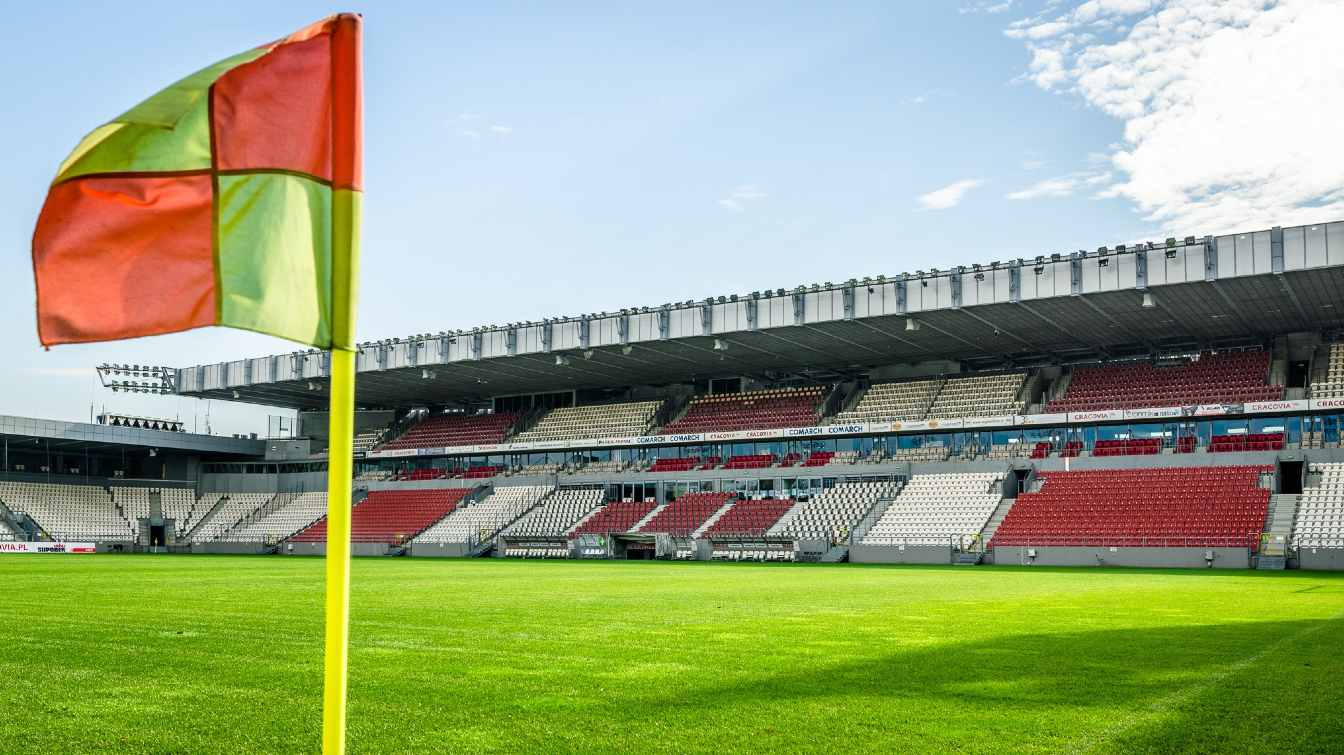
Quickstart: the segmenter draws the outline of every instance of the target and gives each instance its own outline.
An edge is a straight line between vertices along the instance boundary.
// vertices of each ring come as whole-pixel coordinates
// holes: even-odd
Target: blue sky
[[[1081,2],[970,1],[826,3],[783,10],[778,3],[681,3],[637,11],[625,3],[547,4],[379,3],[350,7],[366,16],[366,203],[360,336],[369,339],[905,271],[1163,237],[1338,218],[1340,157],[1324,154],[1339,121],[1319,106],[1344,78],[1324,29],[1338,28],[1340,4],[1299,0],[1092,0]],[[9,107],[0,135],[14,147],[0,191],[1,344],[9,358],[0,370],[0,413],[87,419],[90,405],[141,415],[176,416],[203,429],[206,406],[188,399],[117,396],[97,389],[90,367],[102,361],[189,365],[290,350],[285,342],[223,330],[42,352],[34,335],[29,244],[34,221],[54,169],[84,133],[190,71],[339,10],[310,2],[241,2],[218,7],[170,2],[109,5],[50,2],[11,9],[0,37]],[[215,432],[264,431],[267,410],[216,403],[210,409]]]

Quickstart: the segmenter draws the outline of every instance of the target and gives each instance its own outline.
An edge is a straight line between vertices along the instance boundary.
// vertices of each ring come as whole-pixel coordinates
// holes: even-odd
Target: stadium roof
[[[181,451],[223,456],[260,457],[265,453],[266,440],[260,439],[220,436],[88,423],[0,415],[0,438],[9,444],[37,440],[44,448],[57,449],[73,447],[103,448],[107,449],[133,447],[148,449]]]
[[[950,360],[983,369],[1081,361],[1257,343],[1288,333],[1344,328],[1344,221],[1213,237],[1178,239],[905,274],[752,293],[583,316],[428,334],[361,344],[357,404],[390,408],[574,389],[670,384],[712,377],[747,375],[775,379],[830,380],[889,364]],[[312,350],[188,368],[176,371],[176,389],[182,395],[317,410],[327,406],[327,355]]]

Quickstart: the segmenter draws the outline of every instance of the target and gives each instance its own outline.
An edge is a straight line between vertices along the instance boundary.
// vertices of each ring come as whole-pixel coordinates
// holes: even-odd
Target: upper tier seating
[[[1310,465],[1310,473],[1321,475],[1315,485],[1309,481],[1300,498],[1293,530],[1292,544],[1299,548],[1312,548],[1317,547],[1344,548],[1344,463],[1324,463]]]
[[[557,463],[539,463],[520,466],[509,473],[513,475],[554,475],[559,473],[564,469],[564,465]]]
[[[1129,438],[1131,439],[1099,440],[1094,444],[1092,456],[1156,455],[1161,453],[1164,441],[1160,438]]]
[[[1020,443],[997,444],[993,444],[985,454],[985,458],[989,460],[1006,460],[1016,458],[1024,458],[1034,449],[1029,444],[1018,442]]]
[[[453,512],[427,529],[414,540],[419,543],[478,543],[487,540],[534,506],[553,489],[548,486],[501,486],[495,488],[491,494],[477,503],[458,506]]]
[[[275,493],[212,493],[204,495],[197,504],[197,509],[200,513],[196,516],[197,522],[190,534],[190,542],[199,544],[212,541],[270,501],[275,497]],[[209,514],[214,509],[214,515]]]
[[[819,386],[802,388],[788,388],[761,390],[740,393],[700,396],[691,400],[685,415],[661,429],[663,434],[678,434],[812,426],[817,424],[819,407],[824,395],[824,389]]]
[[[853,528],[877,500],[893,496],[898,488],[897,483],[886,481],[874,482],[842,482],[797,505],[782,517],[769,531],[768,535],[798,539],[823,540],[834,544],[845,542]]]
[[[558,408],[550,411],[530,429],[515,436],[514,441],[524,442],[640,436],[647,434],[663,401],[643,401],[639,402]]]
[[[417,481],[443,479],[447,479],[450,475],[447,469],[431,467],[409,470],[396,474],[392,479],[400,481]]]
[[[129,542],[135,540],[137,529],[119,512],[107,490],[99,486],[56,483],[35,483],[2,481],[0,485],[0,498],[12,511],[26,513],[55,540],[82,542]]]
[[[742,500],[735,503],[709,527],[702,534],[703,538],[732,537],[753,538],[762,537],[772,527],[795,505],[792,499],[767,499],[765,500]]]
[[[807,457],[799,466],[806,467],[816,467],[825,466],[832,463],[853,463],[854,452],[844,452],[849,454],[849,457],[839,457],[837,452],[825,451],[812,451]]]
[[[1002,500],[1004,472],[950,473],[926,474],[913,476],[862,540],[863,545],[954,545],[964,547],[976,539]]]
[[[1025,371],[1005,374],[950,377],[943,383],[927,413],[928,418],[956,418],[978,416],[990,417],[1020,414],[1024,404],[1018,398],[1026,378]]]
[[[550,494],[535,508],[504,531],[507,536],[520,537],[543,537],[558,538],[564,536],[568,530],[602,505],[605,493],[601,488],[587,489],[560,489]]]
[[[1048,403],[1047,412],[1070,412],[1277,400],[1283,397],[1283,385],[1267,385],[1270,354],[1261,352],[1204,353],[1196,360],[1170,366],[1156,366],[1147,362],[1134,362],[1075,368],[1064,396]]]
[[[367,497],[353,508],[351,514],[351,542],[402,544],[453,511],[471,490],[464,488],[430,489],[370,491]],[[324,517],[292,538],[293,542],[326,542],[328,520]]]
[[[327,497],[325,492],[307,492],[303,493],[282,493],[273,497],[272,510],[263,515],[244,522],[224,532],[216,539],[221,542],[270,543],[279,542],[308,527],[327,514]]]
[[[900,382],[877,383],[870,386],[850,410],[837,413],[830,421],[834,424],[843,424],[855,422],[875,422],[924,419],[938,389],[942,382],[940,378]]]
[[[579,473],[593,474],[600,473],[618,473],[624,471],[628,465],[627,461],[613,460],[608,460],[604,461],[592,461],[588,462],[575,471]]]
[[[373,449],[385,431],[385,428],[357,433],[353,436],[352,451],[357,454],[361,453],[365,453]]]
[[[1330,345],[1325,380],[1313,383],[1311,387],[1311,397],[1316,398],[1339,398],[1344,397],[1344,342],[1338,342]]]
[[[571,536],[628,532],[658,505],[653,501],[621,501],[611,503],[599,510],[574,529]]]
[[[701,463],[700,457],[660,457],[655,460],[648,470],[650,472],[678,472],[689,471],[697,468]]]
[[[731,456],[723,466],[724,469],[731,470],[758,469],[771,467],[775,462],[775,458],[772,454],[767,453],[763,454],[743,455]]]
[[[733,497],[731,493],[713,492],[686,493],[665,506],[640,527],[638,532],[647,534],[656,533],[665,533],[672,536],[688,537],[699,529]]]
[[[898,462],[919,463],[924,463],[945,461],[949,457],[950,449],[946,446],[939,444],[929,444],[924,446],[909,448],[898,448],[889,454],[890,459]]]
[[[1221,435],[1212,436],[1209,448],[1210,452],[1278,451],[1284,449],[1285,439],[1284,433],[1249,433]]]
[[[497,465],[479,465],[477,466],[472,466],[463,471],[460,476],[464,479],[486,479],[504,474],[504,467]]]
[[[994,535],[992,546],[1043,546],[1256,547],[1265,521],[1270,492],[1258,486],[1260,475],[1273,468],[1242,466],[1041,472],[1043,483],[1039,492],[1020,494]]]
[[[382,448],[386,450],[482,445],[503,443],[509,430],[518,419],[518,414],[502,412],[475,415],[454,414],[429,416],[414,425],[399,437],[385,444]]]

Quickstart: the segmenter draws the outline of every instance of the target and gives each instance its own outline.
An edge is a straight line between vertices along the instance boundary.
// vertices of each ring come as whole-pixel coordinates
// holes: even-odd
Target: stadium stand
[[[1134,362],[1075,368],[1062,397],[1047,403],[1048,412],[1069,412],[1277,400],[1283,398],[1284,386],[1267,384],[1270,356],[1266,351],[1203,353],[1196,359],[1183,361],[1179,364],[1158,366],[1148,362]]]
[[[932,444],[913,448],[899,448],[887,455],[889,459],[900,462],[917,463],[925,463],[945,461],[949,457],[950,449],[940,444]]]
[[[474,543],[485,542],[534,506],[553,489],[548,486],[500,486],[479,502],[457,507],[453,512],[430,527],[415,538],[415,542],[426,543]]]
[[[549,495],[535,508],[505,530],[506,536],[539,538],[564,536],[570,528],[598,509],[603,504],[604,492],[599,488],[585,489],[559,489]],[[527,553],[511,554],[505,554],[527,557]]]
[[[1325,380],[1314,383],[1311,388],[1311,394],[1313,398],[1339,398],[1344,397],[1344,342],[1337,342],[1330,345],[1328,353]]]
[[[637,531],[641,533],[662,533],[679,537],[688,537],[704,526],[706,522],[732,499],[732,494],[720,492],[696,492],[683,495],[665,506],[645,522]]]
[[[582,522],[571,534],[576,537],[582,535],[591,535],[627,532],[649,514],[658,505],[652,501],[623,501],[610,503]]]
[[[926,414],[930,418],[955,418],[975,416],[996,416],[1020,414],[1024,404],[1018,399],[1027,376],[1025,372],[950,378],[943,382]]]
[[[498,465],[479,465],[472,466],[462,472],[460,476],[464,479],[486,479],[498,476],[505,471],[503,467]]]
[[[832,463],[853,463],[856,453],[852,452],[813,451],[801,462],[800,466],[807,468],[825,466]]]
[[[786,388],[750,391],[741,393],[700,396],[691,400],[684,416],[662,428],[663,434],[678,434],[812,426],[817,423],[820,403],[825,391],[819,386],[801,388]]]
[[[790,499],[767,499],[763,500],[742,500],[735,503],[702,533],[702,537],[737,537],[750,538],[763,537],[768,530],[778,522],[780,518],[794,506],[794,501]]]
[[[135,540],[136,531],[131,524],[120,512],[106,489],[97,486],[56,483],[39,483],[0,481],[0,498],[12,511],[25,513],[55,540],[105,542],[130,542]]]
[[[698,457],[660,457],[649,467],[648,472],[678,472],[689,471],[698,468],[702,460]]]
[[[730,457],[723,465],[723,469],[730,470],[762,469],[773,466],[775,462],[775,455],[766,453],[764,454],[738,455]]]
[[[1319,476],[1315,484],[1305,486],[1299,500],[1292,536],[1293,545],[1300,548],[1344,548],[1344,463],[1323,463],[1309,465],[1310,476]]]
[[[176,532],[185,534],[194,523],[192,519],[197,502],[193,490],[186,488],[149,488],[129,486],[114,486],[109,488],[113,500],[120,508],[134,529],[140,519],[147,518],[151,515],[151,493],[158,493],[160,497],[161,513],[164,518],[175,520]]]
[[[911,381],[874,384],[867,389],[852,409],[836,414],[831,421],[836,424],[856,422],[874,422],[924,419],[941,383],[941,378]]]
[[[573,471],[589,474],[606,473],[618,473],[624,471],[628,465],[627,462],[616,460],[607,460],[605,461],[594,461],[588,462]]]
[[[302,493],[282,493],[275,496],[266,506],[269,510],[259,516],[251,517],[238,525],[225,531],[215,539],[220,542],[243,543],[276,543],[308,527],[318,520],[324,518],[327,512],[327,497],[325,492],[306,492]]]
[[[553,475],[564,471],[566,465],[555,463],[540,463],[525,465],[509,470],[508,474],[517,475]]]
[[[1131,438],[1129,439],[1100,440],[1095,443],[1091,455],[1100,457],[1105,456],[1150,455],[1160,454],[1163,447],[1163,440],[1159,438]]]
[[[516,435],[514,440],[518,442],[529,442],[614,437],[627,437],[647,434],[663,401],[645,401],[625,403],[590,405],[552,409],[532,427]]]
[[[400,436],[383,445],[382,450],[479,445],[492,444],[503,442],[508,432],[518,418],[517,414],[505,412],[472,415],[436,415],[427,417],[412,426]]]
[[[377,445],[385,430],[376,430],[356,433],[353,439],[352,451],[356,454],[366,453],[371,450]]]
[[[224,494],[216,493],[203,496],[198,506],[201,512],[196,525],[190,533],[191,543],[199,544],[214,541],[227,530],[275,498],[275,493],[234,493]]]
[[[890,481],[866,481],[862,482],[842,482],[797,505],[782,517],[768,532],[769,536],[787,537],[798,540],[803,539],[824,540],[834,543],[845,542],[856,523],[869,511],[878,500],[894,495],[899,485]]]
[[[1279,451],[1283,449],[1285,444],[1285,434],[1281,433],[1259,433],[1218,435],[1212,436],[1208,451],[1213,452]]]
[[[1273,470],[1269,467],[1239,466],[1042,472],[1040,491],[1020,494],[993,537],[992,546],[1124,546],[1255,547],[1264,525],[1270,492],[1258,486],[1261,474]]]
[[[472,490],[465,488],[445,489],[393,490],[370,491],[365,499],[352,508],[351,542],[397,544],[407,541],[437,521],[450,514]],[[325,542],[327,534],[327,519],[323,517],[290,539],[295,542]]]
[[[1002,499],[1004,472],[983,473],[943,473],[916,475],[910,479],[862,540],[862,545],[954,545],[964,548],[977,538]]]
[[[1034,447],[1029,448],[1028,444],[1024,443],[1008,443],[1006,444],[994,444],[989,447],[985,454],[985,459],[999,461],[1027,457]]]

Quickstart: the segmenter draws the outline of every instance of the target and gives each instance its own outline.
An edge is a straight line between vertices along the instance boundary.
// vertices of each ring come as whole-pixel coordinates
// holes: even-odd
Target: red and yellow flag
[[[333,307],[333,298],[352,295],[353,260],[340,258],[352,248],[333,237],[353,230],[337,227],[341,217],[358,217],[361,185],[360,17],[345,14],[328,18],[279,41],[236,55],[188,76],[90,133],[61,165],[37,223],[33,243],[40,339],[44,345],[124,339],[219,325],[266,333],[321,348],[351,348],[352,327],[334,321],[345,307]]]

